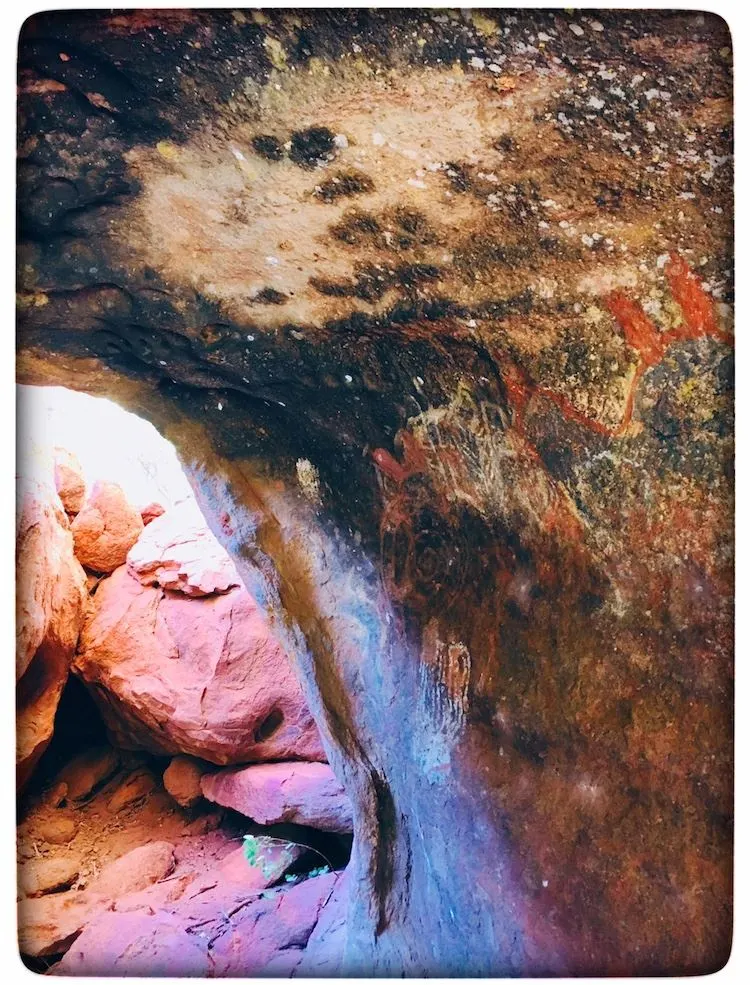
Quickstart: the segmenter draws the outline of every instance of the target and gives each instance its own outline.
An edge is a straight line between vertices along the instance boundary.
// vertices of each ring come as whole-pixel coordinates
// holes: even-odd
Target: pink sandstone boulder
[[[88,887],[90,893],[116,898],[145,889],[149,886],[170,875],[175,866],[174,847],[171,843],[164,841],[155,841],[134,849],[121,856],[107,866]]]
[[[67,514],[71,516],[77,515],[84,506],[86,491],[86,485],[82,467],[77,457],[67,449],[57,446],[53,451],[54,463],[54,477],[57,493]]]
[[[210,531],[194,500],[186,500],[152,521],[128,553],[127,562],[129,572],[144,585],[157,586],[197,597],[223,592],[241,585],[241,580],[229,556]]]
[[[139,511],[129,503],[120,485],[108,482],[96,482],[85,505],[72,524],[76,556],[84,566],[96,572],[107,573],[124,564],[128,552],[145,528]]]
[[[55,714],[68,674],[82,624],[87,597],[84,572],[73,552],[73,540],[66,515],[52,486],[35,479],[19,479],[16,530],[16,560],[17,582],[16,608],[17,764],[19,786],[23,786],[52,737]]]
[[[279,889],[268,899],[262,899],[238,912],[232,925],[223,925],[220,933],[212,942],[211,953],[212,977],[291,977],[304,956],[305,948],[334,892],[341,875],[337,873],[328,873],[307,880],[288,889]]]
[[[343,789],[328,765],[323,763],[294,762],[290,763],[267,763],[240,768],[222,770],[202,778],[201,787],[206,798],[225,807],[231,808],[263,825],[285,822],[292,822],[338,833],[352,832],[352,818],[351,805]]]
[[[270,633],[262,612],[244,588],[233,588],[224,594],[198,598],[139,584],[124,565],[99,585],[83,630],[73,670],[88,684],[117,746],[165,755],[186,754],[220,765],[291,759],[321,760],[325,758],[317,729],[285,653]]]
[[[212,894],[191,885],[178,899],[157,908],[129,909],[126,897],[109,909],[90,911],[85,926],[65,942],[66,955],[51,971],[55,976],[232,977],[289,977],[303,958],[306,945],[322,917],[340,879],[340,873],[331,873],[262,894],[244,889],[239,894],[236,884]]]

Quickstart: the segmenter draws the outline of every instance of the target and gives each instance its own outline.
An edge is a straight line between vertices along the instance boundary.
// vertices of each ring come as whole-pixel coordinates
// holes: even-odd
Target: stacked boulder
[[[161,755],[188,755],[219,765],[286,759],[325,760],[319,734],[286,654],[270,633],[263,613],[243,586],[231,561],[210,532],[194,502],[186,502],[150,522],[122,565],[99,585],[83,628],[74,670],[91,690],[116,746]]]
[[[20,479],[17,518],[18,610],[18,789],[28,780],[52,737],[59,700],[71,672],[81,681],[99,710],[111,744],[82,751],[46,782],[19,831],[19,936],[21,952],[30,960],[56,961],[55,974],[110,974],[137,968],[144,974],[290,974],[305,959],[315,971],[330,969],[327,953],[340,954],[342,874],[326,872],[297,884],[298,875],[285,875],[306,852],[320,868],[321,852],[270,836],[261,862],[249,862],[237,846],[237,830],[264,832],[271,824],[300,825],[336,836],[352,832],[351,804],[327,763],[320,737],[288,657],[191,498],[165,510],[158,502],[136,509],[117,484],[96,481],[89,491],[74,456],[58,448],[37,477]],[[241,937],[230,930],[223,915],[241,906],[246,923]],[[107,846],[112,836],[137,846],[114,859]],[[215,943],[209,948],[195,927],[209,928]],[[276,884],[281,897],[268,901],[264,891]],[[336,901],[336,918],[321,913]]]

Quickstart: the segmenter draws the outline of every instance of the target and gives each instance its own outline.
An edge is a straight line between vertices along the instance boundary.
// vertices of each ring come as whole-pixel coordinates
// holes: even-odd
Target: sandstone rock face
[[[166,790],[180,806],[188,808],[194,805],[202,798],[201,779],[208,769],[207,764],[188,756],[175,756],[163,774],[163,783]]]
[[[250,976],[289,977],[303,958],[305,946],[320,920],[340,878],[337,872],[310,879],[298,885],[275,891],[268,900],[236,887],[225,886],[221,895],[211,897],[194,885],[189,887],[180,898],[163,906],[154,914],[117,908],[114,912],[100,911],[88,923],[55,969],[55,975],[118,976],[246,977]],[[229,922],[225,913],[233,913]]]
[[[351,805],[343,789],[328,765],[321,763],[265,763],[242,768],[227,769],[205,776],[201,781],[201,788],[206,798],[243,814],[261,824],[267,825],[282,822],[292,822],[338,833],[352,832]]]
[[[317,924],[308,941],[302,958],[295,970],[295,977],[312,978],[336,978],[356,975],[357,969],[351,967],[345,968],[344,964],[346,949],[346,925],[348,905],[350,869],[348,869],[339,875],[332,893],[321,914]],[[367,968],[358,969],[363,975],[367,974]]]
[[[73,553],[73,540],[66,517],[52,487],[29,477],[19,482],[16,533],[17,594],[16,601],[17,757],[18,781],[21,786],[25,783],[52,736],[55,715],[82,625],[86,600],[85,573]]]
[[[99,573],[111,572],[124,563],[128,552],[138,538],[143,529],[143,521],[139,512],[130,504],[121,488],[116,483],[96,482],[85,505],[73,521],[72,526],[76,556],[83,565]]]
[[[156,841],[135,849],[119,858],[104,869],[100,874],[88,887],[88,892],[114,898],[142,890],[169,875],[175,867],[174,846],[168,842]]]
[[[262,614],[245,589],[235,588],[224,594],[200,598],[141,585],[123,565],[98,587],[82,636],[74,668],[91,689],[117,745],[164,754],[188,754],[220,765],[270,759],[324,759],[318,733],[285,653],[270,635]]]
[[[79,934],[92,914],[95,904],[93,900],[85,894],[71,890],[67,892],[44,896],[39,899],[22,898],[18,905],[19,947],[22,954],[32,957],[42,957],[63,954]]]
[[[130,573],[144,585],[157,586],[196,597],[224,592],[242,583],[231,559],[210,531],[194,500],[187,500],[154,519],[128,553],[127,563]]]
[[[347,934],[348,958],[372,976],[686,975],[716,971],[728,958],[732,933],[733,409],[732,42],[722,18],[692,11],[464,10],[455,16],[426,9],[268,11],[258,20],[227,11],[45,13],[26,22],[21,45],[19,331],[25,380],[65,382],[115,396],[170,433],[216,536],[229,551],[246,586],[272,613],[324,735],[326,751],[353,804],[355,829]],[[85,259],[69,249],[71,229]]]
[[[84,506],[86,493],[86,486],[82,468],[78,459],[73,453],[66,449],[58,447],[54,449],[54,477],[56,490],[66,512],[70,516],[76,516]]]

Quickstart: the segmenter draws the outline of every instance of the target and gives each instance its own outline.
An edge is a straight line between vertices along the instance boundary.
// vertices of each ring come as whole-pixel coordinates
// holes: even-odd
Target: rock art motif
[[[296,668],[331,764],[351,803],[354,838],[343,972],[370,975],[678,975],[714,972],[729,956],[732,923],[733,415],[732,124],[731,39],[722,19],[706,13],[619,11],[282,11],[47,12],[25,23],[20,49],[20,375],[26,382],[61,383],[112,397],[154,422],[177,447],[206,520]],[[153,742],[152,713],[169,719],[159,748],[201,755],[186,738],[200,717],[200,689],[171,684],[165,668],[183,668],[190,606],[226,613],[242,590],[197,599],[140,585],[122,568],[98,586],[79,669],[116,695],[114,648],[131,662],[143,647],[123,629],[124,610],[157,624],[170,659],[138,696],[138,723],[117,705],[121,729]],[[207,967],[201,943],[150,929],[141,949],[144,972]],[[211,974],[236,972],[247,921],[264,934],[264,901],[215,940]],[[299,967],[292,943],[267,965],[287,975]],[[234,746],[216,732],[216,763],[235,762]]]
[[[193,598],[182,593],[141,585],[123,565],[99,585],[81,635],[74,669],[91,690],[117,746],[163,754],[186,754],[220,765],[270,759],[324,759],[319,734],[284,651],[270,633],[265,617],[244,587],[203,598]],[[130,794],[120,789],[111,808],[117,809]],[[199,571],[195,581],[205,585],[209,576]],[[131,795],[140,796],[137,783]]]
[[[141,516],[144,526],[146,526],[154,520],[164,514],[165,508],[160,504],[156,502],[153,502],[148,504],[141,509]]]

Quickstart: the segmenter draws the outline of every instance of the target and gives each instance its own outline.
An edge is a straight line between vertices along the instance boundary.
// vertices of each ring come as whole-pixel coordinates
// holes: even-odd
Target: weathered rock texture
[[[202,798],[201,779],[209,768],[206,763],[188,756],[179,755],[173,758],[163,775],[163,783],[166,790],[178,804],[184,807],[194,806]]]
[[[242,768],[226,769],[201,778],[200,788],[207,799],[239,812],[263,825],[291,822],[339,833],[352,832],[351,806],[343,789],[328,765],[321,763],[265,763]]]
[[[84,566],[98,573],[109,573],[124,563],[128,552],[135,543],[144,527],[140,512],[129,503],[122,489],[114,483],[100,481],[95,484],[85,505],[74,519],[72,526],[76,555]]]
[[[73,540],[67,519],[52,485],[30,478],[19,481],[16,524],[16,569],[17,575],[16,620],[17,767],[19,788],[24,785],[52,737],[56,710],[68,675],[83,620],[86,596],[85,575],[73,552]]]
[[[194,501],[186,501],[151,521],[127,554],[127,563],[129,572],[143,584],[157,586],[196,597],[217,594],[242,584],[232,560],[207,527],[203,517]]]
[[[262,612],[244,587],[208,597],[192,598],[181,593],[141,585],[123,565],[98,586],[81,637],[73,669],[88,684],[117,746],[165,754],[185,753],[220,765],[272,759],[324,759],[319,734],[287,656],[271,634]]]
[[[295,660],[332,763],[354,806],[354,848],[345,969],[370,974],[683,974],[717,969],[727,957],[731,933],[732,466],[731,43],[723,21],[707,13],[358,11],[50,13],[26,22],[20,50],[20,325],[22,378],[104,392],[152,420],[177,445],[213,530]]]
[[[66,512],[70,516],[76,516],[83,507],[86,496],[86,487],[85,480],[80,462],[74,454],[65,448],[54,448],[54,478],[56,490]]]
[[[260,973],[266,968],[293,970],[306,954],[306,941],[314,934],[317,965],[334,944],[341,959],[341,942],[326,929],[340,917],[341,873],[303,876],[319,859],[305,847],[233,815],[222,825],[205,826],[198,832],[196,822],[210,821],[210,804],[186,813],[157,785],[115,817],[106,809],[109,801],[145,771],[140,756],[124,756],[131,765],[97,786],[85,800],[59,800],[37,790],[26,797],[19,839],[18,895],[20,944],[23,957],[56,974],[178,974],[196,958],[196,967],[204,977],[220,966],[238,975]],[[76,818],[77,833],[72,845],[51,846],[44,836],[52,819],[63,820]],[[79,758],[69,763],[53,780],[60,788],[85,769]],[[328,902],[337,902],[337,913],[323,919]],[[242,835],[250,830],[257,832],[245,851]]]

